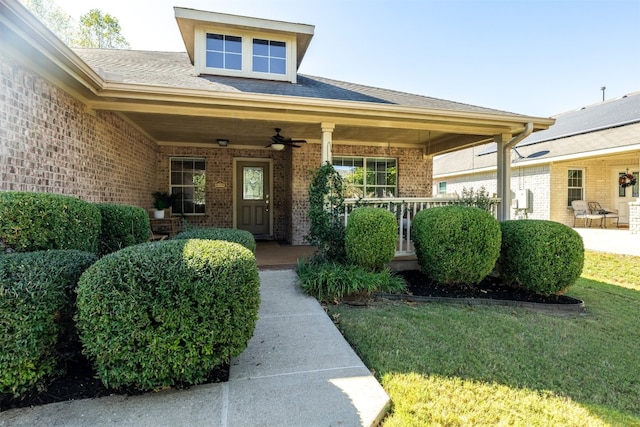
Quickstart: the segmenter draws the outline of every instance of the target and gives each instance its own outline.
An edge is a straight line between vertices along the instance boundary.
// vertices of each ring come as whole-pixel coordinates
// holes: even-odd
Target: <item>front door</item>
[[[271,234],[271,222],[272,215],[271,210],[270,179],[271,173],[269,160],[243,160],[236,162],[236,186],[235,190],[236,208],[236,228],[246,230],[250,232],[257,237],[269,237]]]
[[[640,173],[629,168],[624,170],[617,170],[614,177],[616,185],[616,188],[614,196],[614,208],[618,210],[619,217],[619,222],[625,224],[629,224],[629,202],[635,201],[638,197],[639,186],[638,179]],[[634,185],[630,185],[631,181],[629,175],[633,177],[636,181]]]

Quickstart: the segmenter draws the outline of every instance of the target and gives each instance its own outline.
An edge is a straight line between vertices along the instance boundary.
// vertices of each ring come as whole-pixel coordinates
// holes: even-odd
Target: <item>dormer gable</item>
[[[204,11],[178,7],[174,7],[175,15],[188,55],[198,75],[217,75],[281,81],[296,83],[297,71],[313,36],[315,26]]]

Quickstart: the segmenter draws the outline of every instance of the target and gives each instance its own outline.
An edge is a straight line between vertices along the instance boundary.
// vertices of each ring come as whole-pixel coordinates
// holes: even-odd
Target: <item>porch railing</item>
[[[349,214],[357,207],[375,207],[387,209],[395,215],[398,221],[398,238],[395,256],[403,256],[412,255],[415,253],[411,237],[412,220],[419,211],[434,207],[461,203],[461,198],[448,198],[438,197],[436,198],[378,198],[356,199],[345,199],[344,204],[345,210],[344,221],[345,227],[348,221]],[[497,216],[497,207],[501,199],[491,198],[492,215]]]

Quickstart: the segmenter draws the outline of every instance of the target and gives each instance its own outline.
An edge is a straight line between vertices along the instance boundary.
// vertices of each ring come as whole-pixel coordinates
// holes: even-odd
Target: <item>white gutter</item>
[[[497,195],[501,200],[498,212],[498,221],[510,220],[511,194],[511,157],[510,152],[511,148],[530,135],[533,131],[533,122],[528,122],[525,126],[525,130],[507,142],[497,141],[498,146],[497,171]]]

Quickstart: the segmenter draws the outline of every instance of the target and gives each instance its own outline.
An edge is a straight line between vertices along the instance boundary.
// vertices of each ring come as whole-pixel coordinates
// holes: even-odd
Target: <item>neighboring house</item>
[[[359,175],[351,181],[364,196],[428,197],[432,195],[432,156],[493,140],[510,141],[526,132],[548,129],[555,120],[520,115],[433,98],[304,75],[296,73],[314,33],[313,26],[178,8],[174,12],[187,53],[86,49],[70,49],[33,17],[17,0],[0,0],[0,129],[0,189],[70,194],[92,202],[126,203],[151,209],[153,191],[168,191],[180,195],[171,212],[198,226],[236,227],[249,230],[258,237],[284,240],[301,245],[308,231],[307,202],[311,170],[328,161],[340,166],[342,173]],[[306,141],[291,147],[289,139]]]
[[[511,184],[513,200],[512,207],[514,215],[537,219],[548,219],[572,225],[575,221],[571,207],[571,200],[598,201],[601,206],[619,210],[620,224],[629,224],[633,233],[640,233],[639,181],[640,159],[640,92],[635,92],[619,98],[606,101],[558,115],[554,127],[531,135],[518,144],[511,154]],[[491,193],[496,192],[496,144],[487,144],[438,156],[434,160],[434,191],[442,194],[462,192],[463,188],[484,188]],[[635,185],[620,185],[632,183],[628,175],[634,176]],[[606,225],[616,224],[609,219]]]

